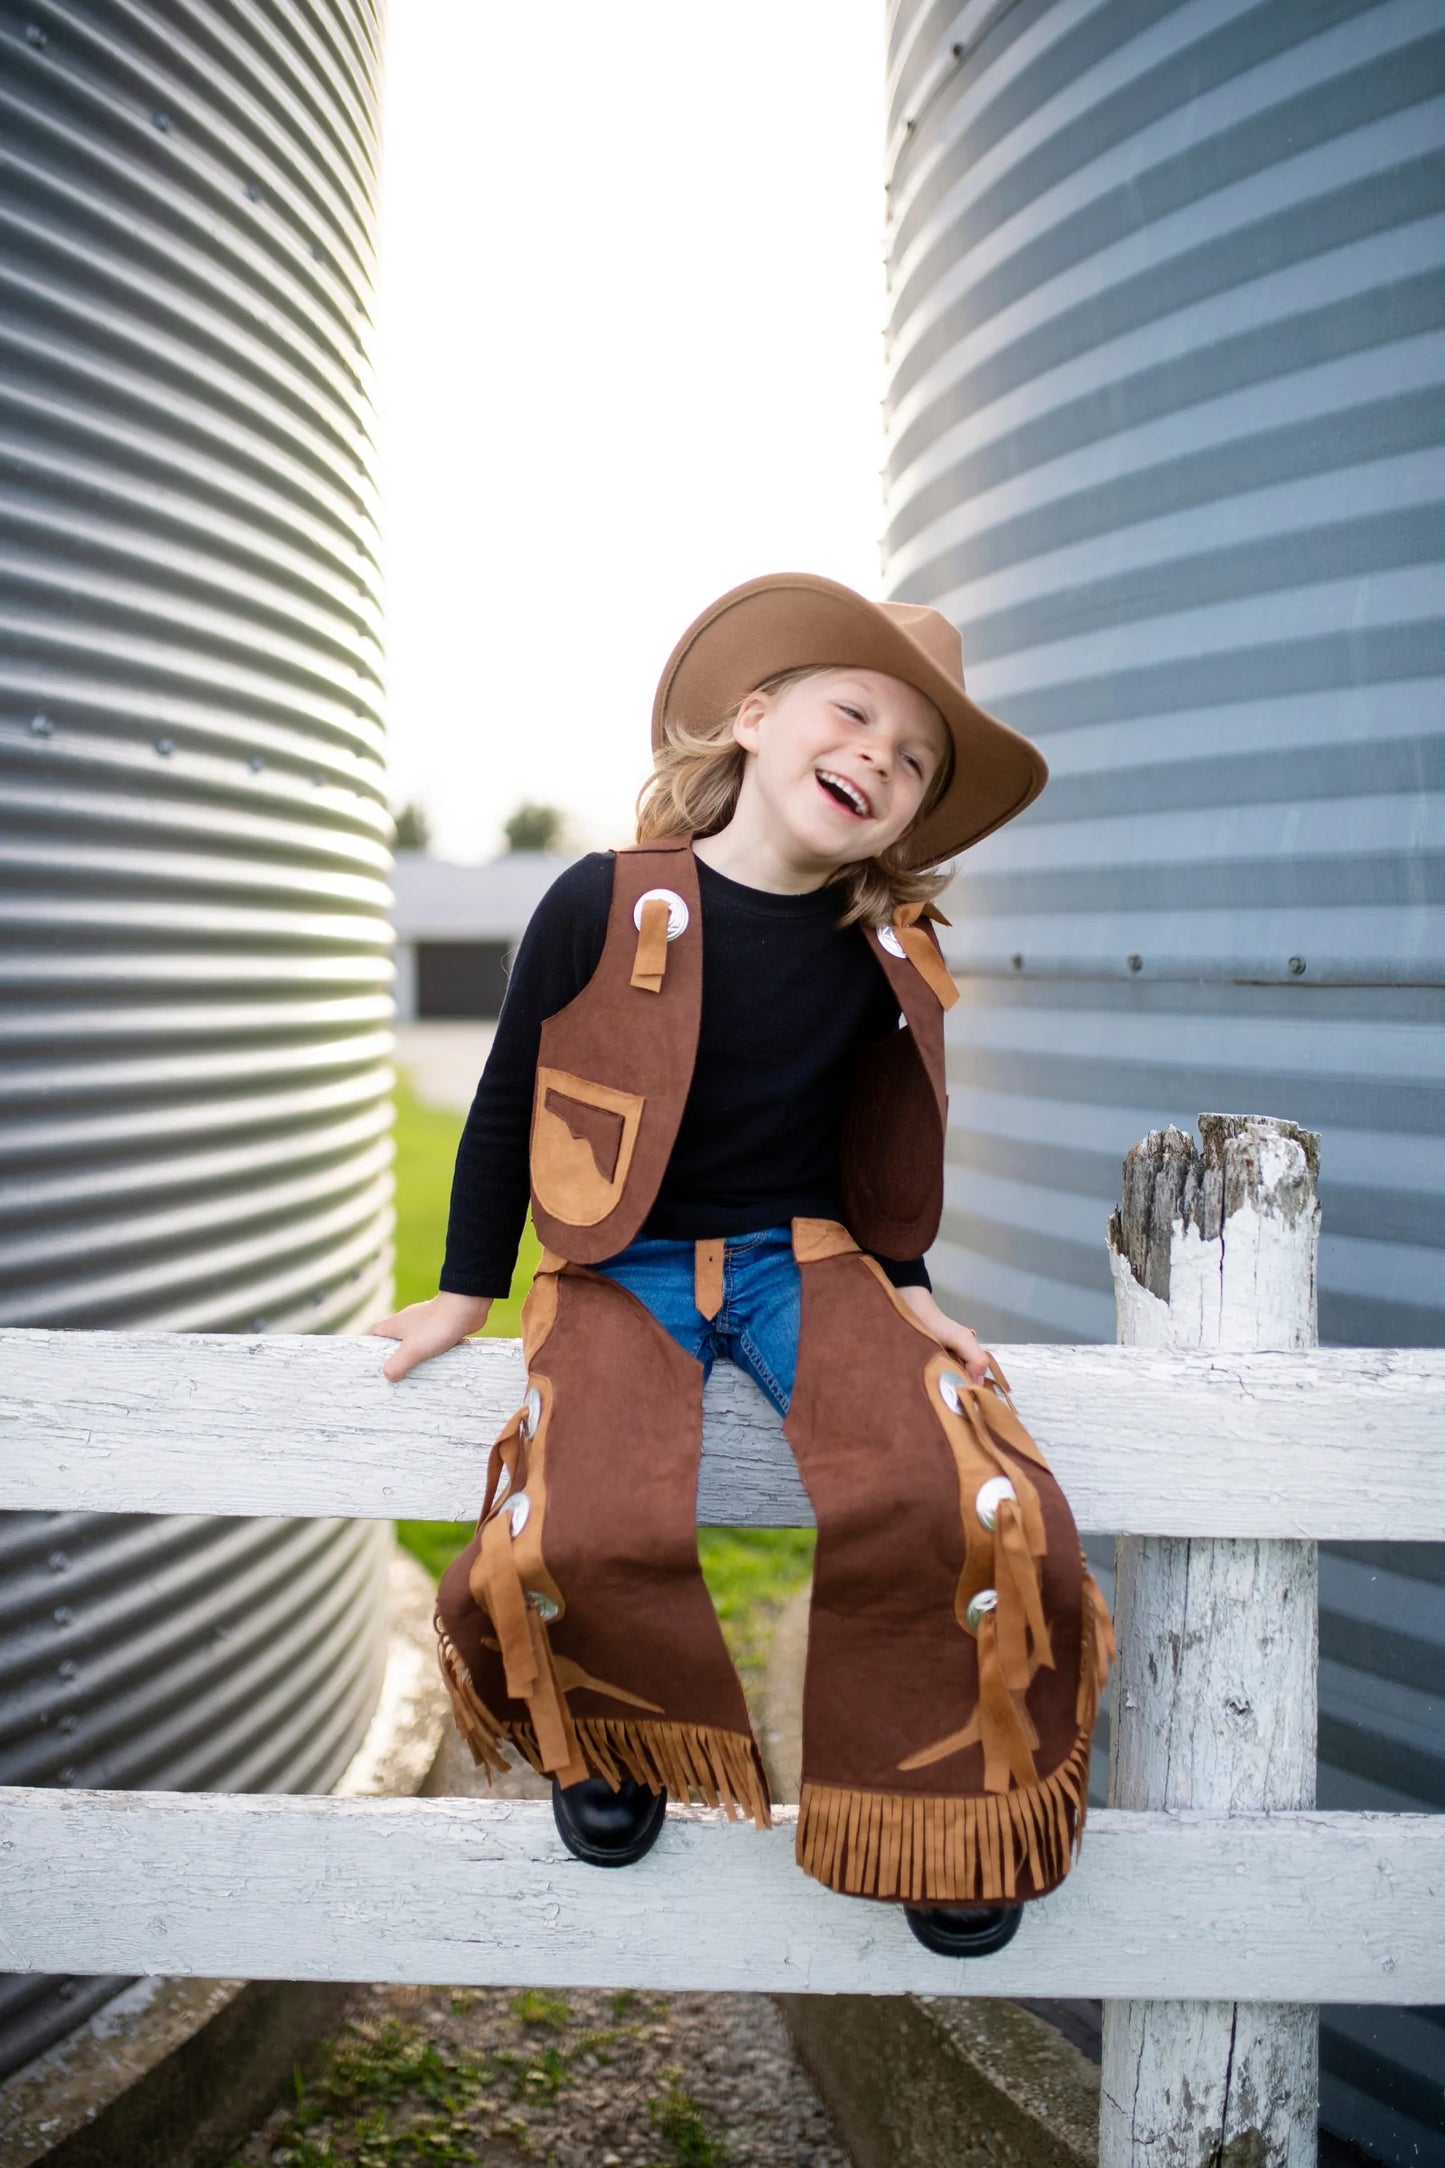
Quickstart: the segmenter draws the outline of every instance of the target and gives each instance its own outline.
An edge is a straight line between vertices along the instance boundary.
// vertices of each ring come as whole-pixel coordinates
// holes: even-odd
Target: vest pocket
[[[645,1100],[643,1096],[593,1082],[541,1064],[537,1072],[530,1151],[531,1182],[536,1203],[553,1218],[580,1228],[594,1226],[613,1212],[624,1192]]]

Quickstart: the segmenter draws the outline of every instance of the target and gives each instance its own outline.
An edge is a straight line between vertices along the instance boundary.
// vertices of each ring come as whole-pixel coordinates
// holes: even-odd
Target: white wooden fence
[[[999,1347],[1017,1403],[1068,1495],[1082,1532],[1123,1536],[1117,1809],[1091,1814],[1079,1864],[998,1955],[965,1964],[923,1951],[894,1910],[827,1892],[793,1864],[794,1811],[782,1806],[770,1833],[705,1810],[672,1805],[662,1841],[626,1873],[597,1873],[564,1850],[546,1802],[305,1797],[0,1788],[0,1970],[299,1979],[1106,1998],[1102,2158],[1108,2168],[1152,2159],[1160,2135],[1204,2143],[1249,2124],[1260,2160],[1283,2165],[1313,2159],[1313,2005],[1445,2002],[1445,1816],[1313,1812],[1313,1671],[1313,1548],[1318,1539],[1445,1541],[1445,1351],[1321,1350],[1311,1344],[1317,1207],[1292,1125],[1249,1121],[1215,1137],[1212,1264],[1191,1171],[1184,1219],[1161,1218],[1174,1281],[1162,1302],[1136,1282],[1115,1243],[1123,1335],[1156,1345]],[[99,1333],[0,1331],[0,1509],[471,1520],[479,1507],[489,1443],[520,1399],[525,1379],[516,1342],[468,1342],[392,1385],[380,1373],[392,1343],[363,1338]],[[707,1388],[700,1522],[808,1526],[812,1516],[776,1413],[743,1377],[721,1365]],[[1144,1243],[1186,1139],[1169,1130],[1141,1146],[1144,1214],[1118,1241]]]
[[[887,1909],[828,1892],[795,1868],[788,1809],[767,1834],[703,1809],[671,1809],[664,1840],[626,1873],[599,1873],[573,1860],[557,1839],[546,1802],[183,1794],[0,1787],[0,1969],[370,1981],[643,1985],[779,1991],[1420,2003],[1445,2000],[1445,1816],[1094,1811],[1077,1868],[998,1955],[968,1964],[932,1957]],[[391,1344],[365,1339],[11,1331],[0,1332],[0,1509],[472,1519],[490,1443],[524,1389],[516,1343],[470,1341],[392,1386],[379,1372]],[[1327,1351],[1209,1356],[1143,1348],[1025,1345],[997,1349],[1019,1406],[1072,1501],[1081,1529],[1156,1535],[1445,1540],[1445,1351]],[[706,1523],[808,1525],[811,1514],[777,1418],[748,1382],[721,1365],[710,1382],[699,1518]]]

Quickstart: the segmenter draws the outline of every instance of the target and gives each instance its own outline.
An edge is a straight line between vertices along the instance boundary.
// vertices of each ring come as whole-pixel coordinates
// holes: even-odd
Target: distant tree
[[[427,851],[431,840],[430,823],[423,806],[408,802],[395,817],[395,830],[394,849],[399,850]]]
[[[547,851],[558,847],[564,820],[562,812],[553,806],[523,802],[513,813],[503,826],[509,852]]]

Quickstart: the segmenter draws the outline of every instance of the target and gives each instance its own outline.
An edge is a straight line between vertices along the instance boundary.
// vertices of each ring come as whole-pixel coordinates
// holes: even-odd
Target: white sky
[[[525,797],[563,805],[579,846],[630,841],[633,798],[647,771],[653,688],[673,643],[701,607],[737,581],[777,569],[817,570],[878,594],[882,368],[882,0],[635,0],[629,6],[498,6],[495,0],[389,0],[385,82],[381,276],[377,342],[384,521],[392,804],[423,802],[439,855],[467,861],[500,849],[502,820]]]

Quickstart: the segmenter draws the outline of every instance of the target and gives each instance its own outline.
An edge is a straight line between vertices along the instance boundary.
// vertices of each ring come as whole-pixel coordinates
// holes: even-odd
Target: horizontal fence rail
[[[841,1896],[802,1875],[793,1862],[795,1808],[779,1808],[767,1833],[701,1808],[670,1808],[665,1837],[625,1874],[595,1871],[562,1849],[548,1803],[0,1790],[0,1965],[9,1968],[331,1980],[695,1988],[760,1992],[964,1994],[1433,2002],[1445,1983],[1440,1945],[1445,1884],[1445,1817],[1095,1812],[1078,1865],[1058,1891],[1026,1912],[1015,1942],[980,1965],[931,1956],[905,1930],[896,1905]]]
[[[396,1384],[380,1374],[396,1343],[370,1337],[11,1331],[0,1332],[0,1509],[474,1520],[480,1508],[489,1444],[521,1400],[526,1381],[518,1342],[476,1339],[433,1359]],[[1047,1456],[1084,1533],[1317,1540],[1445,1540],[1445,1350],[1318,1349],[1225,1353],[1098,1345],[1017,1345],[995,1350],[1024,1421]],[[698,1515],[704,1525],[808,1526],[814,1519],[776,1412],[742,1373],[719,1364],[707,1387]]]
[[[893,1906],[839,1896],[799,1872],[793,1858],[796,1809],[779,1806],[771,1832],[673,1803],[657,1847],[624,1876],[594,1872],[564,1850],[545,1801],[310,1797],[0,1787],[0,1969],[332,1980],[683,1987],[769,1991],[1136,1997],[1291,2004],[1445,2002],[1445,1816],[1172,1810],[1095,1812],[1076,1869],[984,1966],[936,1958],[909,1936]],[[525,1375],[516,1342],[469,1341],[393,1385],[380,1372],[394,1344],[371,1337],[12,1331],[0,1332],[0,1509],[474,1520],[491,1440],[520,1401]],[[1085,1531],[1230,1538],[1445,1538],[1445,1350],[1302,1350],[1290,1353],[1028,1345],[997,1350],[1024,1419],[1049,1457]],[[746,1379],[720,1365],[706,1392],[700,1521],[805,1526],[812,1517],[777,1415]]]

